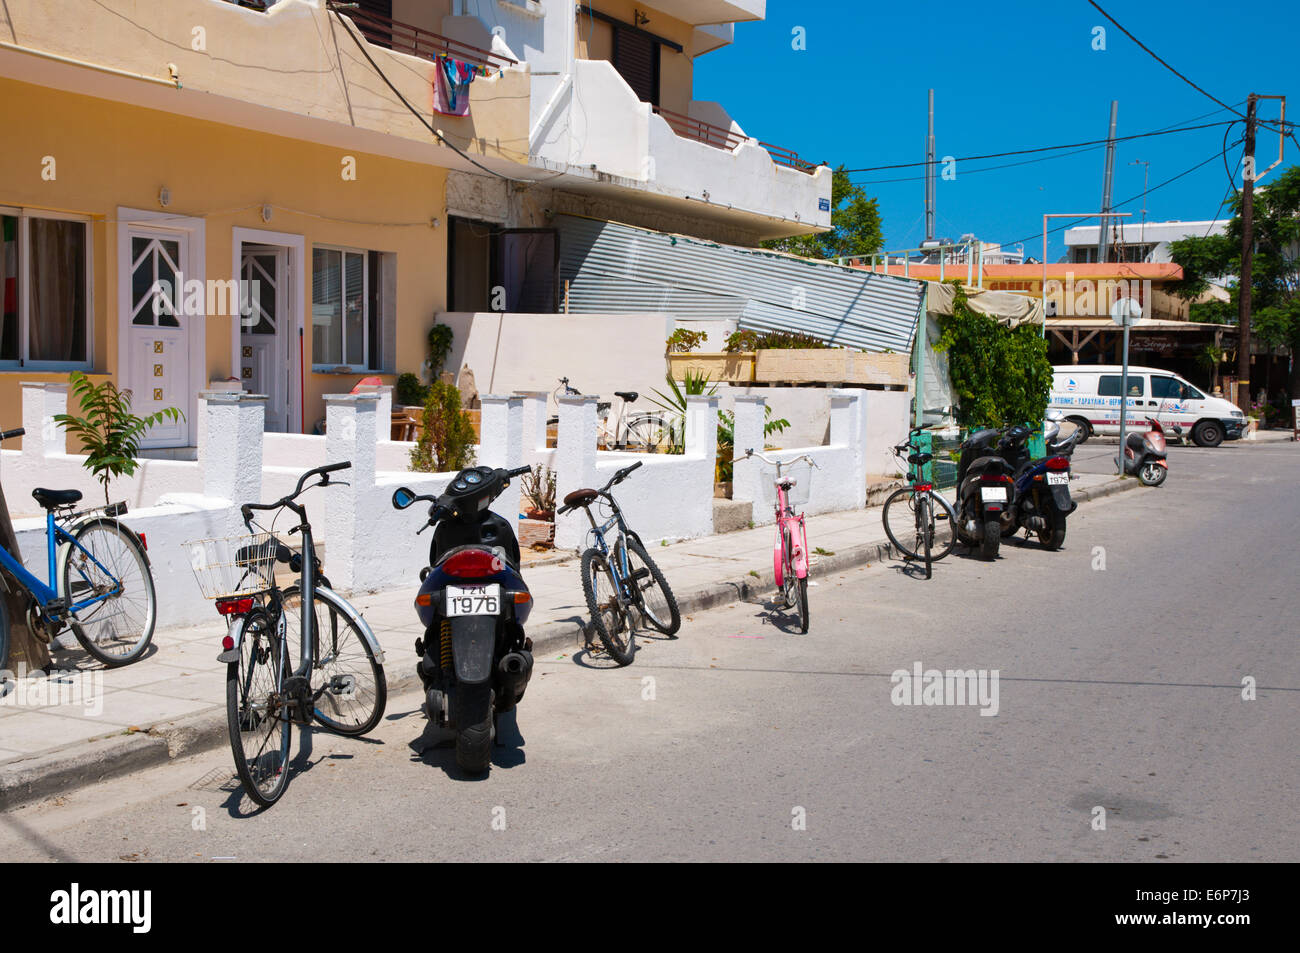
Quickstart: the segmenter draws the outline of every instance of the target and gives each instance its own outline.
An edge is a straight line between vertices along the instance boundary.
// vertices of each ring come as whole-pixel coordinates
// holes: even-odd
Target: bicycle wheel
[[[921,538],[924,555],[925,573],[927,579],[932,578],[932,562],[931,553],[934,534],[933,505],[928,495],[924,495],[919,500],[916,508],[917,526],[917,532]]]
[[[584,594],[596,634],[610,656],[623,666],[631,664],[635,651],[635,636],[629,616],[619,596],[613,573],[604,555],[595,549],[589,549],[583,554],[581,566]]]
[[[931,561],[936,562],[944,558],[952,552],[957,540],[957,516],[948,500],[940,494],[931,492],[929,496],[931,523]]]
[[[240,636],[240,660],[228,664],[226,698],[229,736],[237,773],[249,797],[259,805],[269,806],[279,799],[288,782],[292,727],[283,700],[282,686],[290,671],[287,646],[264,611],[258,610],[243,618]]]
[[[2,584],[0,584],[0,671],[8,671],[8,656],[10,632],[9,620]],[[4,686],[0,686],[1,691]]]
[[[797,579],[795,599],[797,604],[801,633],[807,633],[809,629],[809,622],[810,614],[807,590],[807,577]]]
[[[373,730],[384,713],[387,697],[386,677],[370,646],[337,597],[317,591],[314,607],[316,641],[315,658],[311,671],[312,694],[317,696],[312,717],[325,728],[340,735],[357,736]],[[283,608],[291,657],[295,658],[301,646],[301,592],[299,586],[292,586],[283,592]]]
[[[116,589],[116,593],[77,611],[69,620],[74,635],[90,655],[109,667],[125,665],[141,657],[150,643],[156,623],[156,595],[147,557],[137,536],[114,520],[105,518],[83,523],[72,533],[77,545],[70,544],[62,575],[63,592],[73,604]]]
[[[680,628],[681,620],[679,608],[674,595],[660,570],[637,539],[630,537],[627,541],[628,559],[630,570],[632,595],[641,609],[647,625],[672,638]]]
[[[657,450],[668,427],[668,422],[659,417],[646,416],[634,418],[628,422],[625,435],[626,448],[630,451],[653,453]]]

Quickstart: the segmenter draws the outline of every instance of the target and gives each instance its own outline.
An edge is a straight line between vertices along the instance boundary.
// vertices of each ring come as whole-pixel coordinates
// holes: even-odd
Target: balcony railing
[[[663,117],[676,134],[728,152],[747,140],[742,136],[727,128],[655,106],[654,111]],[[775,163],[812,175],[818,166],[814,163],[802,159],[791,150],[760,141],[759,145],[769,153]]]
[[[369,42],[381,47],[431,60],[444,56],[478,67],[496,69],[518,64],[513,58],[460,41],[344,3],[329,2],[329,8],[350,18]]]

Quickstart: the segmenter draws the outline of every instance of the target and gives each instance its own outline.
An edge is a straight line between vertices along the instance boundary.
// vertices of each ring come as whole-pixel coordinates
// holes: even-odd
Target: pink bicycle
[[[747,448],[745,457],[756,457],[773,469],[763,468],[761,484],[765,501],[773,506],[776,520],[776,534],[773,551],[775,583],[783,598],[785,608],[797,608],[801,633],[807,633],[809,626],[809,608],[807,595],[808,547],[804,513],[795,513],[794,507],[808,502],[812,469],[818,465],[807,454],[790,460],[779,460]]]

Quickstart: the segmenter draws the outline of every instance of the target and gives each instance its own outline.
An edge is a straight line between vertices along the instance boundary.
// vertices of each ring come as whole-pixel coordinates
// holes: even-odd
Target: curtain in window
[[[0,216],[0,281],[2,285],[0,292],[0,360],[15,361],[19,359],[20,337],[18,307],[18,236],[17,232],[18,220],[15,216]]]
[[[30,280],[29,344],[28,359],[33,361],[87,362],[86,255],[86,226],[79,222],[34,218],[29,220],[31,257]]]
[[[329,249],[313,249],[312,361],[315,365],[343,364],[342,336],[342,252]]]

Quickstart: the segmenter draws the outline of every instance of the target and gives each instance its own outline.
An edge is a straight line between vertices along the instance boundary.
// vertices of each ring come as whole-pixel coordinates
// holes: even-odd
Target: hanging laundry
[[[470,65],[448,57],[439,57],[435,67],[434,100],[434,111],[445,115],[462,116],[469,116],[469,87],[475,76],[475,69]]]

